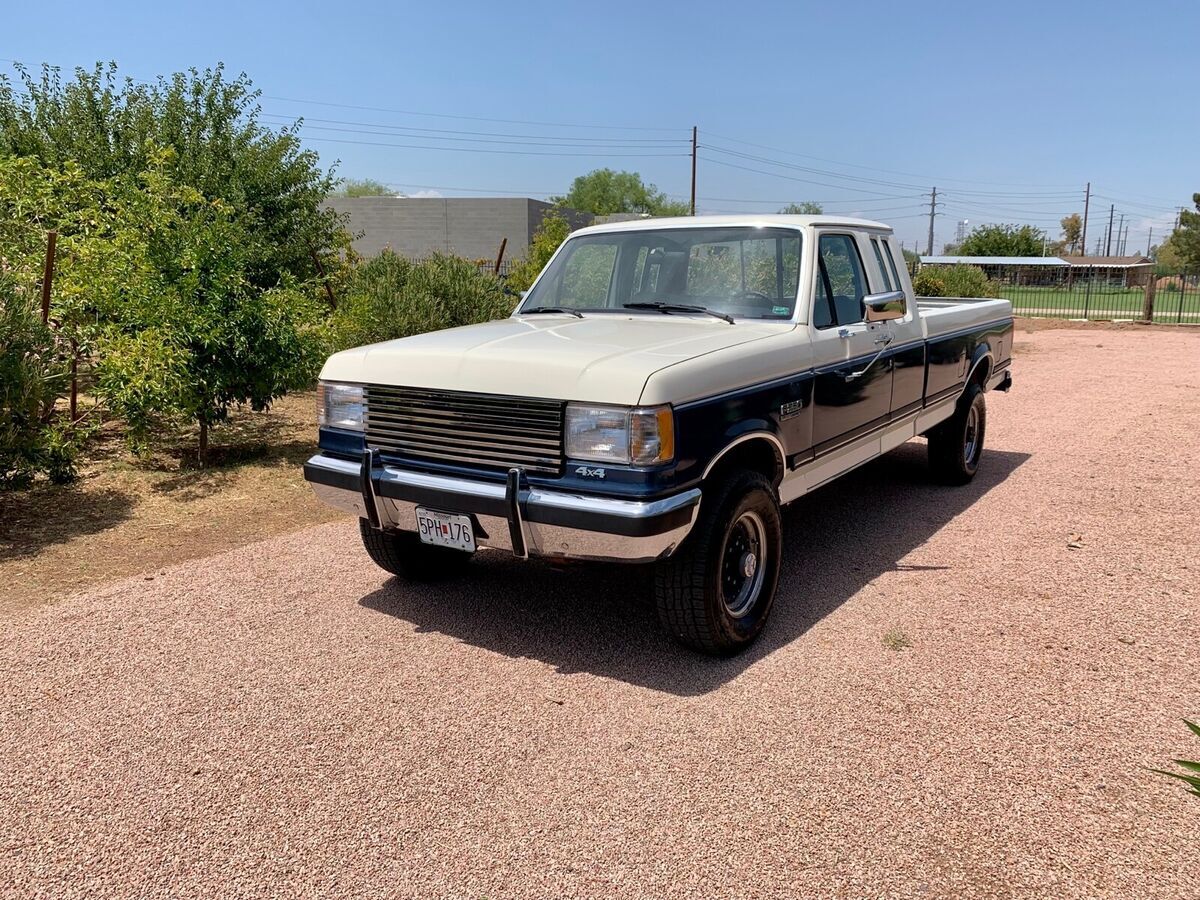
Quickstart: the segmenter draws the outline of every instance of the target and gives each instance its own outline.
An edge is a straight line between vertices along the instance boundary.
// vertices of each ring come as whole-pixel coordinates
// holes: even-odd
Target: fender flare
[[[757,429],[736,435],[719,450],[706,465],[701,478],[706,479],[722,458],[737,446],[752,440],[765,439],[773,445],[777,458],[780,473],[786,476],[787,468],[787,456],[786,451],[780,438],[769,430]]]
[[[985,342],[979,345],[975,351],[964,382],[962,394],[965,394],[968,387],[971,383],[978,367],[986,360],[989,366],[994,365],[994,358],[990,346]],[[987,389],[986,380],[983,386],[985,392]]]

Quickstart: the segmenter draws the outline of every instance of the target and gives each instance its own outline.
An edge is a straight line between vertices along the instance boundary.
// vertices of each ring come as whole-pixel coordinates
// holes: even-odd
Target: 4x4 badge
[[[586,466],[578,466],[575,471],[576,474],[583,477],[604,479],[606,475],[606,471],[601,468],[590,468]]]

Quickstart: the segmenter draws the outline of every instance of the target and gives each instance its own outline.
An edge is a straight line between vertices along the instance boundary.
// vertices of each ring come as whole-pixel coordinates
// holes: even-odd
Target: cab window
[[[867,293],[863,265],[855,239],[849,234],[823,234],[818,240],[818,266],[813,317],[813,325],[818,328],[841,326],[862,322],[865,318],[863,299]]]
[[[891,291],[895,289],[893,281],[884,261],[884,256],[877,238],[872,237],[871,242],[881,276],[883,280],[884,290]]]

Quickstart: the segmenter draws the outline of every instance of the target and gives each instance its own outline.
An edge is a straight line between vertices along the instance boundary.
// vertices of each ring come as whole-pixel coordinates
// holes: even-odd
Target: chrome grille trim
[[[367,446],[389,454],[505,471],[517,465],[531,472],[560,474],[564,463],[563,436],[565,401],[378,385],[365,385]]]

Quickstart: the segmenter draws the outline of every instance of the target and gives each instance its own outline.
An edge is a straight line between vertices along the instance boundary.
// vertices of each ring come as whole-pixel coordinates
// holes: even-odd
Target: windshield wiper
[[[577,310],[559,306],[539,306],[528,309],[521,310],[520,315],[546,313],[561,313],[571,315],[581,319],[585,317]]]
[[[631,309],[639,309],[656,310],[668,314],[674,312],[695,312],[708,314],[723,320],[731,324],[735,324],[735,320],[727,314],[698,305],[667,303],[657,302],[637,302],[623,304],[624,308]]]

